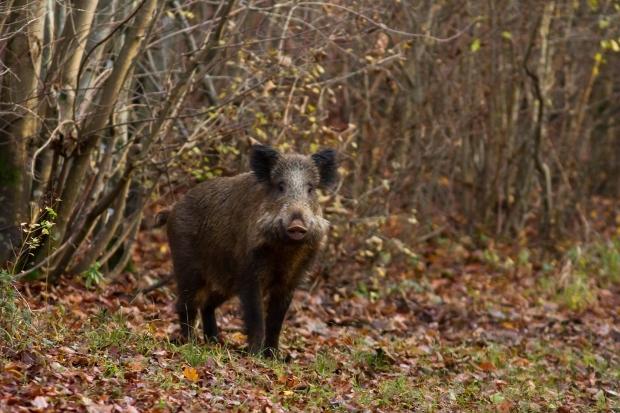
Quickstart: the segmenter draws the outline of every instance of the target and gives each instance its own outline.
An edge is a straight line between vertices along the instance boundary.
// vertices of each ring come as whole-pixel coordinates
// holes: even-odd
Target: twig
[[[54,129],[45,143],[41,147],[37,149],[33,155],[31,162],[31,175],[34,181],[40,182],[35,175],[35,166],[36,160],[40,153],[51,143],[55,136],[62,127],[66,124],[75,122],[69,119],[63,121]]]
[[[149,293],[168,284],[173,280],[174,276],[173,274],[169,274],[154,284],[144,288],[140,289],[137,290],[134,294],[130,302],[132,302],[136,299],[138,295],[142,294],[144,295]]]
[[[448,225],[443,225],[435,230],[428,233],[419,237],[414,241],[417,243],[421,243],[433,238],[439,235],[445,231],[447,229]]]
[[[482,18],[474,18],[467,26],[460,30],[455,34],[446,38],[441,38],[427,34],[415,33],[405,31],[392,28],[383,23],[379,22],[364,14],[342,5],[326,2],[300,2],[295,4],[294,8],[305,6],[331,7],[342,10],[348,13],[358,17],[387,32],[413,38],[426,38],[441,43],[449,42],[455,40],[469,30],[477,22]],[[248,6],[249,10],[262,11],[266,11],[291,5],[293,3],[287,3],[277,4],[271,7],[262,8],[258,7],[252,7]]]

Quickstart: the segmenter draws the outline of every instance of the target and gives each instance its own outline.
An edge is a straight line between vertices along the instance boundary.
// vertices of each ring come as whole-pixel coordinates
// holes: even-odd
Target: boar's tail
[[[163,210],[157,214],[155,218],[155,222],[153,226],[153,228],[157,228],[162,226],[166,224],[169,216],[170,212],[169,210]]]

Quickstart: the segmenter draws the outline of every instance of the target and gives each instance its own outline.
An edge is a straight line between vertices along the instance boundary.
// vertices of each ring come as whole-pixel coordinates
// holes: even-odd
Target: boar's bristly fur
[[[231,297],[236,296],[240,298],[250,352],[257,353],[267,349],[269,355],[277,351],[281,326],[295,290],[304,274],[310,267],[325,242],[328,223],[323,217],[316,193],[316,188],[328,188],[337,181],[336,151],[326,149],[309,156],[294,154],[285,155],[268,146],[254,145],[250,157],[251,172],[224,178],[217,178],[200,184],[193,188],[174,206],[167,220],[167,229],[178,292],[177,309],[181,326],[181,334],[185,338],[191,337],[198,310],[201,314],[205,339],[217,339],[218,331],[214,310]]]

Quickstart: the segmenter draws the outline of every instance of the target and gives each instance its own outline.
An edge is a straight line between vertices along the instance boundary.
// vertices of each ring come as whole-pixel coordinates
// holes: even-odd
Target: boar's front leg
[[[193,338],[193,331],[197,313],[197,308],[195,302],[195,294],[193,289],[185,288],[179,288],[176,309],[179,319],[181,330],[181,338],[184,343]]]
[[[293,295],[293,290],[286,288],[279,288],[275,287],[270,292],[267,306],[266,325],[266,337],[265,342],[266,352],[266,356],[271,357],[276,356],[278,350],[279,338],[284,319]]]
[[[218,329],[217,322],[215,316],[215,309],[219,306],[225,301],[223,297],[216,294],[212,294],[203,305],[201,309],[201,314],[205,341],[210,341],[217,342],[218,338]]]
[[[258,275],[255,270],[247,270],[241,278],[240,292],[239,296],[241,304],[248,341],[248,351],[254,354],[260,353],[263,345],[265,333],[261,287]]]

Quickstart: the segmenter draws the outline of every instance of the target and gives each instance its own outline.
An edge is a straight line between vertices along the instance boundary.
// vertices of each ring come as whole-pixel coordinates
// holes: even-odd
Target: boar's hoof
[[[263,351],[262,353],[265,358],[273,359],[277,359],[279,355],[279,350],[273,347],[266,347]]]
[[[273,359],[278,359],[281,353],[280,352],[277,348],[271,347],[266,347],[263,351],[262,355],[266,358]]]
[[[262,346],[250,344],[247,348],[247,352],[253,355],[262,355],[264,351],[263,347]]]
[[[219,335],[214,335],[216,336],[210,335],[205,335],[204,337],[205,343],[211,344],[214,345],[220,344],[224,344],[224,342]]]
[[[291,355],[273,347],[268,347],[264,349],[262,354],[265,358],[278,360],[285,363],[289,363],[292,359]]]

